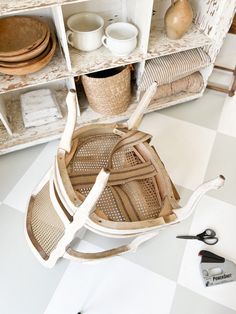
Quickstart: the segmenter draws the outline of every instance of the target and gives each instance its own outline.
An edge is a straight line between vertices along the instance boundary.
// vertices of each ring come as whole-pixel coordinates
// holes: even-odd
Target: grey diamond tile
[[[220,117],[223,107],[226,95],[215,91],[210,90],[206,90],[201,98],[171,107],[161,110],[160,113],[179,119],[199,125],[205,127],[216,130],[217,129]]]
[[[186,243],[187,242],[175,238],[179,234],[187,233],[191,226],[192,218],[190,218],[174,226],[169,227],[161,232],[155,238],[140,246],[136,252],[124,255],[122,256],[130,261],[167,278],[176,281],[177,279],[181,262]],[[97,245],[106,249],[124,244],[124,240],[109,239],[87,232],[85,238],[89,242]],[[185,204],[192,192],[182,187],[177,187],[182,200],[181,204]]]
[[[17,182],[24,174],[40,153],[42,151],[46,144],[42,144],[30,148],[14,152],[1,156],[0,157],[0,169],[1,177],[0,200],[3,200]]]
[[[236,138],[225,135],[218,133],[216,137],[207,169],[205,177],[206,180],[210,179],[218,175],[218,174],[222,174],[226,177],[225,186],[219,190],[210,192],[209,195],[229,203],[236,205],[236,196],[235,192],[236,180]]]
[[[170,314],[190,314],[188,313],[195,314],[235,314],[236,312],[233,310],[229,308],[223,306],[193,292],[190,290],[178,285],[176,289],[176,293],[172,304],[172,308]]]
[[[60,260],[53,269],[48,269],[42,266],[36,259],[31,252],[26,242],[24,234],[24,214],[5,205],[0,205],[0,220],[1,224],[0,229],[0,241],[1,253],[0,266],[1,270],[0,291],[0,313],[13,314],[17,313],[22,314],[42,314],[50,300],[68,264],[68,263]]]

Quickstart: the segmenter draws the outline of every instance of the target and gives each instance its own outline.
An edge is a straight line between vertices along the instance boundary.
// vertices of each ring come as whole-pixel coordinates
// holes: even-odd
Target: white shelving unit
[[[190,0],[194,13],[194,21],[192,26],[186,34],[179,40],[171,40],[165,35],[163,17],[172,1],[160,0],[87,0],[0,0],[0,18],[11,15],[32,15],[37,16],[48,21],[56,33],[58,41],[57,51],[50,63],[40,71],[29,75],[19,76],[12,76],[0,74],[0,116],[7,116],[12,135],[0,121],[0,155],[19,149],[45,142],[59,137],[64,127],[66,114],[65,97],[69,88],[75,88],[74,78],[84,74],[128,64],[134,64],[136,81],[140,82],[145,66],[146,60],[197,48],[203,49],[210,56],[210,63],[201,71],[206,85],[207,80],[212,71],[213,64],[229,28],[236,8],[236,0]],[[69,16],[84,11],[96,12],[104,18],[105,26],[118,21],[126,21],[135,24],[139,30],[138,44],[136,49],[129,57],[115,57],[104,47],[88,53],[79,51],[69,46],[66,39],[66,22]],[[43,126],[25,129],[21,118],[20,101],[20,94],[40,88],[48,88],[52,89],[63,113],[63,119]],[[78,126],[86,123],[98,121],[103,122],[119,121],[129,117],[136,105],[135,94],[133,100],[127,111],[117,116],[106,117],[94,112],[79,96],[79,107]],[[183,93],[162,99],[154,99],[147,112],[156,110],[200,97],[204,90],[199,93]]]

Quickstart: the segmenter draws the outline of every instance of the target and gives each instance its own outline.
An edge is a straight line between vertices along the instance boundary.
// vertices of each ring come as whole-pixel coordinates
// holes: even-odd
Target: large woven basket
[[[125,67],[121,67],[98,72],[82,76],[82,81],[84,88],[88,101],[93,110],[99,113],[106,115],[114,115],[119,114],[127,110],[127,108],[130,102],[131,94],[131,70],[129,65]]]

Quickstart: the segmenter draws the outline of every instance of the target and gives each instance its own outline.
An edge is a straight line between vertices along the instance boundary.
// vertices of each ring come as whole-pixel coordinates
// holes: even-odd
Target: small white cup
[[[102,41],[104,21],[102,17],[96,14],[88,12],[83,12],[70,16],[67,21],[67,25],[70,30],[67,31],[67,40],[70,45],[82,51],[90,51],[94,50],[98,48],[102,45]]]
[[[130,54],[136,47],[137,45],[137,41],[138,29],[132,24],[124,22],[117,22],[119,23],[114,23],[109,25],[105,30],[105,34],[102,38],[102,42],[104,46],[110,50],[114,55],[119,56],[126,56]]]

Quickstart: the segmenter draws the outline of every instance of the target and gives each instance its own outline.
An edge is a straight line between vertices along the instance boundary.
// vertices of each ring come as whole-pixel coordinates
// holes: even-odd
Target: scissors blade
[[[198,237],[196,236],[176,236],[176,238],[183,239],[198,239]]]

